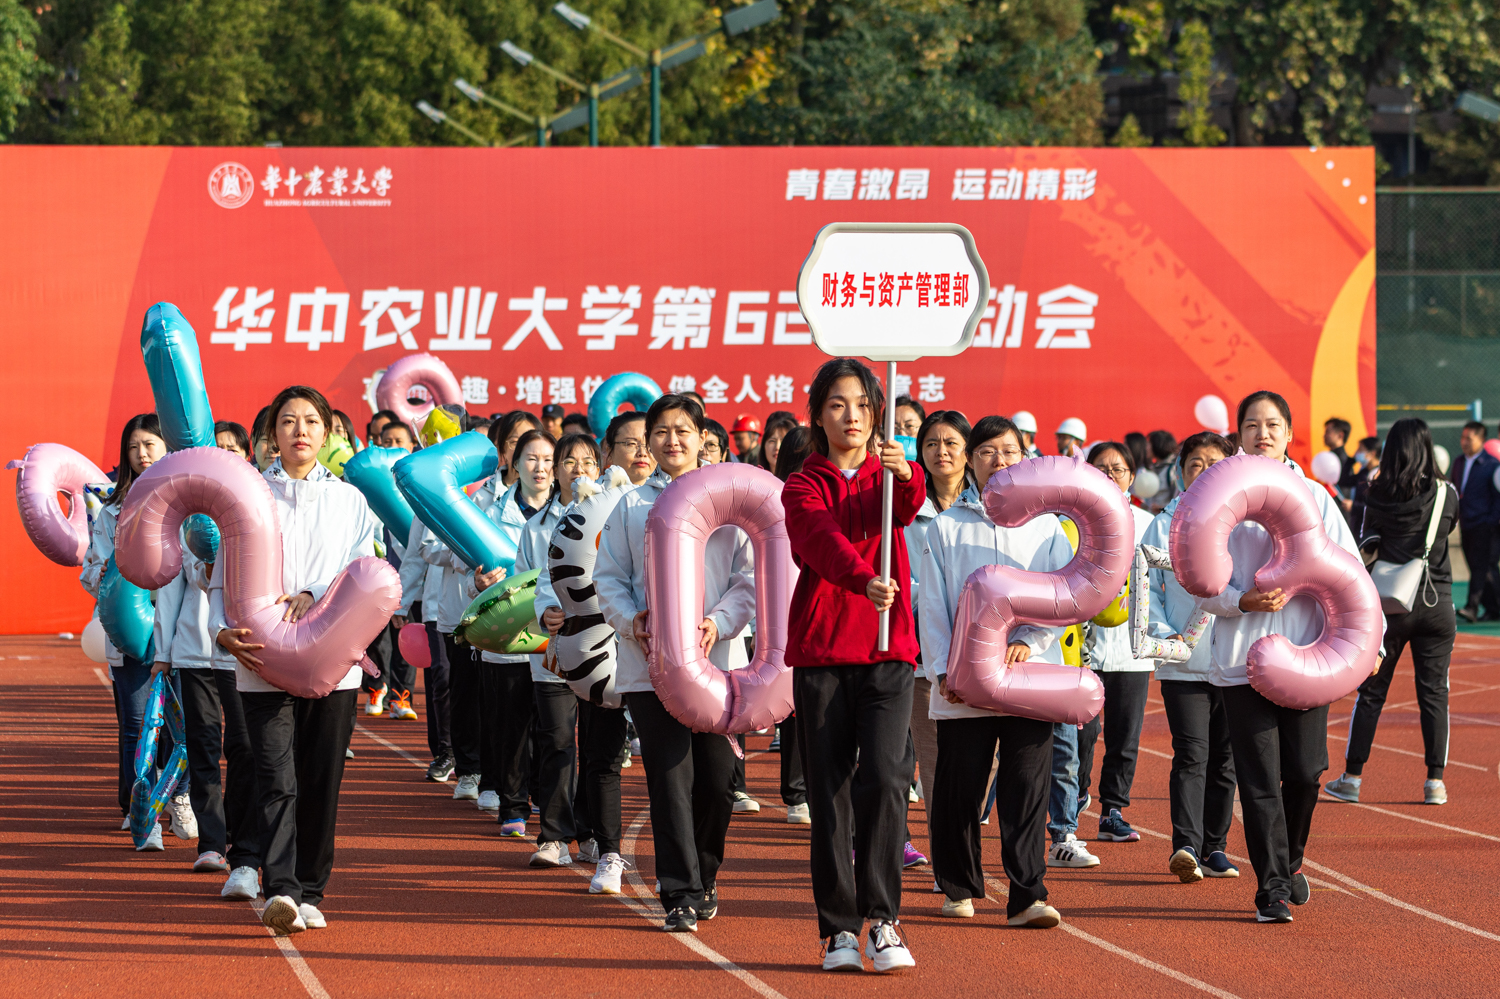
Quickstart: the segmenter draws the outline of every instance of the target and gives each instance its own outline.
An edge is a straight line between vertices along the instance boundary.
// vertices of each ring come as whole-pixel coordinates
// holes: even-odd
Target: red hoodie
[[[826,457],[814,452],[784,486],[782,497],[792,552],[801,572],[792,598],[786,663],[793,667],[868,664],[892,660],[916,663],[918,652],[909,597],[903,584],[891,608],[889,650],[877,652],[879,615],[865,593],[869,581],[879,575],[882,499],[882,467],[877,453],[871,452],[850,481]],[[892,579],[902,582],[911,579],[903,528],[912,523],[925,498],[924,476],[915,473],[905,482],[895,481],[892,550]]]

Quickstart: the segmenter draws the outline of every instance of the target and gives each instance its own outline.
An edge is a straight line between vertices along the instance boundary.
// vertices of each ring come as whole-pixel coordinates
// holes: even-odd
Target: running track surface
[[[424,783],[425,724],[360,717],[342,793],[337,862],[325,907],[330,927],[274,942],[247,903],[220,900],[221,875],[192,875],[195,846],[167,835],[165,853],[134,853],[114,803],[115,721],[103,676],[72,641],[0,638],[0,701],[5,707],[0,756],[0,884],[0,997],[277,996],[343,999],[398,996],[755,997],[1014,995],[1261,996],[1491,996],[1500,943],[1500,803],[1496,764],[1500,759],[1500,639],[1461,634],[1452,673],[1452,739],[1448,806],[1423,808],[1421,742],[1409,667],[1399,670],[1364,779],[1364,807],[1322,800],[1308,851],[1313,897],[1288,926],[1253,922],[1253,876],[1183,885],[1168,873],[1167,814],[1168,732],[1154,688],[1129,817],[1144,833],[1139,844],[1098,843],[1099,869],[1049,872],[1047,883],[1065,926],[1047,932],[1005,928],[998,838],[986,827],[985,856],[995,891],[973,920],[942,919],[928,868],[907,872],[902,918],[918,967],[900,976],[822,974],[807,868],[806,827],[785,825],[777,791],[777,759],[762,736],[751,738],[750,790],[766,807],[757,816],[736,815],[720,879],[721,914],[695,936],[663,934],[652,896],[652,847],[640,761],[625,772],[625,850],[639,870],[624,898],[587,895],[586,868],[530,870],[530,842],[499,839],[494,819],[451,797],[452,785]],[[1339,771],[1351,699],[1334,706],[1330,731],[1331,774]],[[919,847],[926,848],[925,813],[914,804],[910,822]],[[1243,831],[1236,821],[1229,852],[1244,857]],[[1080,832],[1091,835],[1098,817],[1086,816]]]

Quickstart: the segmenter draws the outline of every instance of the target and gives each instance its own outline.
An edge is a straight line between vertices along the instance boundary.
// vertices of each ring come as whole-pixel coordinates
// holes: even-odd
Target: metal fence
[[[1381,188],[1377,190],[1377,376],[1378,424],[1381,434],[1401,416],[1420,415],[1433,427],[1435,441],[1457,454],[1458,428],[1476,412],[1500,417],[1500,189]]]

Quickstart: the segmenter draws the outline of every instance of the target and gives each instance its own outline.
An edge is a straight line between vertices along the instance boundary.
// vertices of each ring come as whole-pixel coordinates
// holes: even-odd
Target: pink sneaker
[[[928,858],[920,852],[908,841],[905,845],[904,849],[903,864],[903,869],[910,869],[928,864]]]

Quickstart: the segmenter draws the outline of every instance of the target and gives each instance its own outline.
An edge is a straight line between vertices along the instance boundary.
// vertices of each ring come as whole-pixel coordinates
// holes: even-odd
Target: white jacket
[[[1321,609],[1310,596],[1295,596],[1279,612],[1243,612],[1238,607],[1241,596],[1255,587],[1253,575],[1271,559],[1273,543],[1268,532],[1257,523],[1246,521],[1235,528],[1228,539],[1228,551],[1234,565],[1229,584],[1221,594],[1200,601],[1200,605],[1218,618],[1213,624],[1211,653],[1212,669],[1208,680],[1218,686],[1247,685],[1246,662],[1249,647],[1260,638],[1270,634],[1280,634],[1296,645],[1310,644],[1321,632],[1324,620]],[[1301,477],[1320,512],[1327,535],[1336,544],[1358,557],[1358,547],[1342,512],[1321,484],[1307,479],[1298,464],[1287,458],[1285,463]]]
[[[1198,601],[1182,587],[1173,573],[1159,569],[1149,568],[1150,611],[1147,634],[1163,639],[1182,634],[1199,610]],[[1156,679],[1163,680],[1204,682],[1208,680],[1211,667],[1211,647],[1214,623],[1212,618],[1187,662],[1156,661]],[[1159,548],[1164,551],[1168,550],[1170,525],[1180,500],[1180,495],[1172,498],[1160,514],[1156,516],[1142,537],[1141,544]]]
[[[182,544],[182,570],[170,583],[156,591],[153,636],[156,662],[169,662],[174,668],[235,670],[236,659],[216,643],[217,632],[210,632],[209,565],[198,559]]]
[[[1155,666],[1154,661],[1149,659],[1135,660],[1131,652],[1129,636],[1129,620],[1114,627],[1093,626],[1089,631],[1088,651],[1092,668],[1102,672],[1151,672]],[[1150,513],[1131,504],[1130,509],[1134,523],[1134,544],[1131,550],[1133,559],[1135,550],[1154,519]]]
[[[908,552],[910,575],[908,586],[913,614],[913,620],[920,622],[919,604],[920,584],[920,571],[925,545],[925,535],[932,521],[940,513],[929,496],[924,501],[912,524],[904,529],[904,537]],[[920,635],[920,623],[918,629]]]
[[[517,546],[518,556],[523,533],[529,522],[519,507],[516,497],[519,486],[518,482],[504,488],[497,497],[495,490],[500,486],[502,471],[496,473],[476,494],[475,498],[490,520]],[[487,663],[501,663],[512,664],[529,662],[531,657],[526,654],[502,654],[481,650],[480,661]],[[471,569],[464,578],[464,593],[466,600],[459,613],[468,606],[479,593],[474,581],[474,574]],[[518,560],[511,575],[521,571]],[[537,672],[537,667],[532,666],[533,675]]]
[[[357,488],[342,481],[318,463],[303,481],[287,477],[278,458],[263,473],[275,502],[282,538],[282,590],[289,595],[306,591],[319,600],[338,573],[359,557],[374,556],[379,523]],[[212,636],[228,626],[223,604],[223,559],[215,564],[210,585],[209,629]],[[237,689],[242,692],[279,692],[278,688],[236,663]],[[360,687],[362,670],[356,663],[335,689],[348,690]]]
[[[963,586],[974,572],[988,565],[1002,565],[1033,572],[1048,572],[1064,567],[1074,554],[1057,517],[1048,513],[1015,528],[999,528],[989,519],[976,493],[968,489],[952,507],[935,517],[928,526],[921,561],[920,629],[923,643],[923,668],[932,685],[928,716],[937,720],[992,717],[998,713],[947,701],[938,690],[938,677],[945,674],[953,635],[952,630]],[[1015,628],[1008,640],[1026,642],[1036,662],[1061,663],[1060,630],[1023,623]]]
[[[539,568],[534,607],[544,609],[551,606],[558,606],[551,583],[547,554],[553,532],[566,510],[560,498],[555,494],[525,524],[520,535],[515,563],[516,574]],[[530,653],[529,658],[533,682],[566,683],[563,679],[544,667],[545,653]]]
[[[106,503],[92,520],[89,545],[80,575],[80,582],[85,591],[97,600],[106,563],[114,552],[114,543],[119,507]],[[123,655],[106,636],[105,640],[107,665],[112,670],[123,663]]]
[[[420,555],[421,546],[425,541],[436,538],[420,519],[414,515],[410,532],[402,553],[403,563],[400,573],[403,589],[401,612],[407,616],[418,599],[422,603],[422,622],[436,622],[439,604],[441,600],[443,575],[441,567],[427,563]]]
[[[671,480],[658,469],[641,485],[625,494],[609,516],[603,529],[593,576],[602,613],[619,637],[615,687],[618,693],[653,692],[644,650],[633,636],[633,620],[646,606],[646,582],[644,558],[644,532],[649,510]],[[707,658],[721,670],[729,669],[729,636],[740,634],[754,614],[755,598],[753,557],[748,537],[737,528],[725,527],[711,533],[704,550],[704,616],[713,620],[720,636]]]

